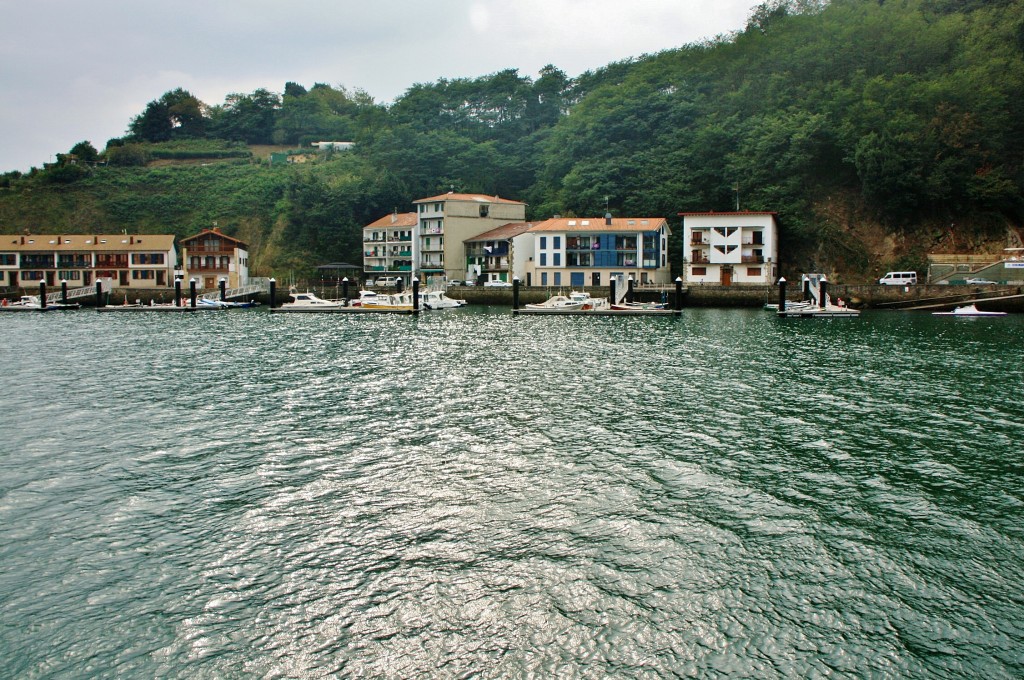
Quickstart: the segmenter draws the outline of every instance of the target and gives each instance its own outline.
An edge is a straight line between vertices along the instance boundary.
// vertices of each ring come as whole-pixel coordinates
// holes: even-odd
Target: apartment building
[[[198,234],[181,240],[181,257],[184,269],[183,275],[186,280],[195,278],[199,287],[208,289],[217,288],[221,279],[226,279],[226,288],[239,288],[248,284],[248,246],[243,242],[220,232],[217,228],[203,230]]]
[[[172,284],[177,261],[173,235],[33,234],[0,236],[0,286],[15,288],[37,288],[41,281],[49,287],[59,286],[64,280],[70,288],[92,286],[97,279],[110,278],[114,287],[136,289],[164,288]]]
[[[527,270],[526,284],[544,286],[607,286],[612,279],[627,279],[631,277],[639,284],[669,284],[671,277],[668,256],[668,240],[670,229],[665,218],[631,217],[615,218],[608,215],[603,218],[553,218],[536,224],[528,231],[534,238],[534,258]]]
[[[778,264],[778,229],[777,212],[696,212],[679,214],[683,217],[684,262],[684,281],[689,284],[714,284],[728,286],[735,284],[773,284],[777,278]]]

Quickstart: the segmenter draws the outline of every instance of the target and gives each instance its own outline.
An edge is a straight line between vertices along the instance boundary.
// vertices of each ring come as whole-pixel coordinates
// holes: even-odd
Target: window
[[[562,285],[561,280],[561,273],[559,272],[555,272],[554,275],[554,284],[552,285],[558,286]]]
[[[694,276],[705,276],[707,273],[707,267],[692,267],[691,274]]]
[[[557,252],[553,254],[553,266],[557,267],[561,266],[561,262],[560,253]]]
[[[553,239],[553,248],[556,249],[560,249],[561,245],[561,240],[560,236],[554,236]]]
[[[547,248],[547,237],[541,236],[540,239],[539,249],[544,250]]]
[[[762,273],[762,269],[759,267],[748,267],[747,270],[747,276],[754,277],[760,277]]]
[[[16,265],[16,255],[13,253],[0,253],[0,266],[12,266]]]
[[[546,272],[542,272],[541,275],[541,285],[543,286],[547,286],[548,284],[548,273]]]
[[[482,218],[488,217],[489,213],[489,205],[480,205],[479,208],[479,216]]]
[[[539,258],[539,266],[543,266],[541,267],[547,266],[547,254],[543,252],[541,252]]]

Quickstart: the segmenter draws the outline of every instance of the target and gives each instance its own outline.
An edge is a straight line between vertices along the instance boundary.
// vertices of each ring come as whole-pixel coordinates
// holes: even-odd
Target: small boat
[[[44,309],[40,303],[38,296],[23,295],[16,302],[8,302],[5,297],[0,305],[4,311],[38,311],[61,310],[71,310],[80,309],[82,305],[75,303],[47,302]]]
[[[395,311],[411,311],[414,309],[413,302],[413,297],[410,291],[391,295],[374,294],[365,296],[361,295],[359,302],[359,306],[366,310]]]
[[[339,301],[321,299],[311,292],[300,293],[296,292],[289,293],[293,301],[281,304],[281,309],[290,310],[311,310],[337,308],[343,307],[343,303]]]
[[[667,308],[666,303],[642,302],[621,302],[610,306],[612,310],[619,311],[644,310],[662,310]]]
[[[421,293],[421,306],[425,309],[431,310],[459,308],[468,304],[465,300],[449,298],[443,291],[437,290],[432,290]]]
[[[552,310],[565,311],[574,311],[581,310],[584,305],[584,300],[574,299],[559,294],[551,297],[543,303],[536,303],[524,305],[526,309]]]
[[[810,307],[812,303],[808,301],[786,301],[785,306],[785,310],[801,310]],[[778,311],[779,307],[778,303],[768,303],[764,305],[764,310]]]
[[[962,306],[956,308],[952,311],[946,312],[933,312],[932,314],[938,316],[971,317],[988,317],[1007,316],[1006,312],[983,311],[978,309],[974,303]]]
[[[582,302],[581,310],[588,311],[608,308],[608,302],[607,298],[592,298],[589,293],[577,291],[570,291],[569,300]]]

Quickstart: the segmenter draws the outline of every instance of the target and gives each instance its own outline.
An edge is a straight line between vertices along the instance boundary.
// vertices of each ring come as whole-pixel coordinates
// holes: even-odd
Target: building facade
[[[15,288],[37,288],[40,282],[45,282],[48,287],[55,287],[65,280],[70,288],[93,286],[98,279],[110,278],[113,287],[139,289],[165,288],[172,285],[177,261],[173,235],[114,235],[77,234],[73,235],[0,235],[0,286]]]
[[[526,204],[493,196],[449,193],[415,201],[417,220],[416,236],[413,241],[414,273],[422,280],[432,276],[440,276],[448,280],[457,279],[475,279],[478,273],[466,253],[466,240],[500,226],[525,220]]]
[[[534,237],[527,232],[533,225],[527,222],[519,222],[504,225],[465,240],[468,270],[472,275],[472,280],[485,282],[495,280],[510,282],[515,278],[525,281],[528,264],[533,260]]]
[[[684,268],[684,282],[691,284],[714,284],[728,286],[735,284],[774,284],[778,270],[778,227],[777,214],[773,212],[704,212],[700,213],[679,213],[683,218]]]
[[[228,236],[215,229],[205,229],[198,234],[181,240],[183,275],[186,280],[195,278],[200,287],[208,289],[218,288],[220,279],[226,279],[228,288],[237,288],[247,285],[249,281],[248,268],[248,246],[241,241]]]
[[[396,212],[375,221],[363,228],[363,268],[364,276],[367,281],[383,277],[398,277],[409,283],[413,269],[413,239],[417,229],[417,213],[401,213]]]
[[[665,218],[615,218],[608,216],[602,218],[554,218],[535,224],[529,231],[534,240],[533,259],[526,271],[526,284],[537,286],[607,286],[612,279],[623,280],[631,277],[639,284],[669,284],[671,279],[668,251],[669,226]]]

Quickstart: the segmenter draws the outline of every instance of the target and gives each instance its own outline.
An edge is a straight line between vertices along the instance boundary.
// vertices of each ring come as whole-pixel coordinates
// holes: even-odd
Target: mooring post
[[[193,309],[197,307],[197,294],[196,290],[197,286],[196,278],[191,278],[189,286],[190,290],[190,304]]]
[[[68,289],[67,282],[65,279],[61,279],[61,298],[62,304],[68,304]]]
[[[41,310],[45,310],[47,308],[46,291],[46,285],[45,281],[40,281],[39,285],[40,295],[40,306]]]
[[[626,298],[627,302],[632,303],[634,300],[634,280],[631,275],[627,280],[627,289]]]
[[[220,302],[226,302],[227,298],[226,297],[226,287],[227,279],[222,277],[219,281],[220,295]]]
[[[521,283],[519,277],[513,277],[513,310],[519,310],[520,291],[520,287]]]
[[[675,281],[675,307],[676,311],[682,311],[682,291],[683,281],[681,277],[677,277]]]
[[[784,277],[780,277],[778,283],[779,287],[778,308],[778,312],[785,312],[786,308],[786,287],[787,282]]]
[[[96,282],[96,307],[98,308],[103,307],[103,300],[102,281],[98,280]]]
[[[819,307],[824,310],[826,306],[827,284],[827,278],[823,275],[820,280],[819,285]]]
[[[182,306],[181,288],[181,278],[176,276],[174,281],[175,295],[174,304],[177,308]]]
[[[413,309],[414,313],[418,313],[419,309],[419,279],[416,277],[412,277],[412,283]]]
[[[399,277],[396,281],[396,293],[398,294],[402,294],[403,290],[404,279],[400,278]]]
[[[812,299],[810,291],[810,279],[805,277],[803,280],[802,291],[803,297],[803,301],[808,302]]]
[[[270,289],[269,290],[269,304],[271,310],[275,307],[276,283],[276,280],[272,277],[269,282]]]
[[[609,296],[610,304],[617,304],[618,302],[616,295],[616,281],[614,277],[612,277],[609,282],[610,290]]]
[[[344,303],[344,307],[349,305],[349,279],[345,276],[342,281],[342,295]]]

